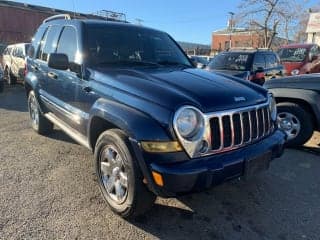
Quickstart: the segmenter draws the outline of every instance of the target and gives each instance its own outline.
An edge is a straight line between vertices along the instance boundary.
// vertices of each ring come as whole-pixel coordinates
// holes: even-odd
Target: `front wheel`
[[[32,128],[38,133],[44,135],[48,134],[49,133],[53,130],[53,124],[43,116],[40,110],[37,100],[33,91],[30,91],[28,97],[28,105],[29,113],[31,121]]]
[[[95,152],[96,172],[100,189],[106,202],[113,212],[125,218],[137,216],[142,214],[152,206],[156,198],[156,197],[153,193],[149,191],[143,182],[143,177],[137,164],[136,160],[129,149],[129,143],[128,139],[122,131],[118,129],[111,129],[102,133],[97,141]]]
[[[314,128],[312,118],[310,114],[297,104],[293,103],[286,102],[277,104],[277,108],[278,114],[277,119],[279,128],[286,132],[288,138],[286,145],[291,147],[298,146],[302,145],[308,141],[312,136]]]

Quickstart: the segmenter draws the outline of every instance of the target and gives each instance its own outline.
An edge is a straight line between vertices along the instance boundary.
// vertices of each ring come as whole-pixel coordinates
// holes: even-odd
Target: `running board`
[[[53,113],[47,113],[43,115],[50,121],[57,126],[73,139],[80,144],[84,146],[90,150],[92,150],[85,136],[80,133],[76,130],[68,125],[64,122],[56,117]]]

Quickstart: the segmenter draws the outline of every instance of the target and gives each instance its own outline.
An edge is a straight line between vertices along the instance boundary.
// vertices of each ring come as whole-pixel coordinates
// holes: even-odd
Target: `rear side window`
[[[51,26],[48,31],[48,33],[45,40],[45,43],[42,50],[41,60],[46,61],[48,61],[48,58],[50,54],[55,52],[57,45],[57,41],[60,31],[60,26],[54,25],[56,26]]]
[[[264,55],[260,54],[256,54],[254,60],[253,68],[254,72],[256,70],[260,67],[265,68],[266,66],[265,58]]]
[[[40,27],[37,31],[32,40],[32,43],[30,49],[29,47],[28,56],[32,58],[33,58],[36,53],[37,55],[37,53],[40,43],[45,31],[46,31],[46,28]]]
[[[65,27],[64,27],[59,40],[57,49],[57,53],[62,53],[67,55],[70,63],[74,63],[75,61],[77,49],[77,39],[76,30],[72,27],[67,26]]]
[[[36,53],[36,58],[42,60],[42,54],[44,46],[48,33],[48,28],[47,28],[44,34],[40,40],[37,55]]]

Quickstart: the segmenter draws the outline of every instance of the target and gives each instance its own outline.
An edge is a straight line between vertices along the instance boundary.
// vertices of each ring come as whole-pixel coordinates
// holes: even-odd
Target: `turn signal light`
[[[152,171],[153,178],[156,184],[162,187],[164,185],[162,175],[156,172]]]

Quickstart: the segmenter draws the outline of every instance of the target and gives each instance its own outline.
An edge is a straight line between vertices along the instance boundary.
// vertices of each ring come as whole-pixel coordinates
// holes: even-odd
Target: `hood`
[[[225,76],[212,73],[203,70],[191,68],[182,70],[177,68],[173,69],[163,68],[142,68],[138,69],[126,68],[119,69],[103,68],[97,68],[92,71],[92,78],[101,85],[101,89],[110,89],[110,86],[115,91],[120,91],[132,96],[143,100],[149,103],[156,104],[170,110],[174,110],[183,105],[192,105],[199,108],[204,113],[236,108],[258,104],[267,100],[267,91],[263,88],[239,79],[231,79]],[[133,105],[135,101],[130,100],[127,105]],[[244,101],[236,101],[240,97],[244,97]],[[126,102],[126,98],[120,99]],[[102,94],[108,94],[106,91]]]
[[[228,70],[210,70],[214,72],[221,73],[225,74],[230,75],[241,78],[245,80],[248,80],[248,78],[250,75],[250,71],[244,71]]]
[[[300,71],[300,69],[303,65],[303,62],[281,62],[284,67],[286,71],[286,73],[289,77],[291,75],[291,71],[295,69],[299,69]]]

